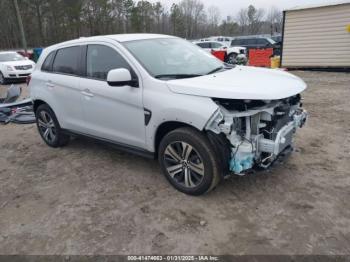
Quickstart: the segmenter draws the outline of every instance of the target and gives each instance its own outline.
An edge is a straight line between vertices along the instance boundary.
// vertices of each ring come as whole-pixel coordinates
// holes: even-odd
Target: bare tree
[[[209,34],[215,34],[216,31],[217,33],[218,27],[218,23],[219,25],[220,19],[221,17],[219,8],[215,6],[210,6],[207,11],[207,21],[209,25]]]
[[[262,26],[263,18],[265,13],[263,9],[257,9],[252,5],[250,5],[247,10],[247,14],[249,25],[249,33],[252,34],[258,34],[260,31]]]
[[[162,28],[162,15],[164,12],[164,8],[161,4],[160,2],[155,2],[157,3],[153,4],[153,7],[155,19],[156,21],[155,32],[160,33]]]
[[[203,3],[199,0],[182,0],[179,5],[181,12],[182,12],[185,26],[185,37],[187,38],[191,38],[195,36],[197,36],[198,23],[204,18],[204,7]]]
[[[273,35],[276,33],[280,33],[281,31],[283,21],[283,16],[282,11],[275,7],[271,7],[268,12],[266,22],[268,22],[270,27],[270,34]]]
[[[236,19],[240,27],[240,33],[244,35],[248,33],[247,31],[248,27],[249,21],[247,13],[247,9],[246,8],[244,9],[240,9],[237,15],[237,17]]]

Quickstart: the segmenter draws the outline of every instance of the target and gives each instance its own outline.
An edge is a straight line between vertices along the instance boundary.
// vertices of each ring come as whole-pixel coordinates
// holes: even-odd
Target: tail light
[[[28,86],[31,80],[31,75],[28,75],[26,79],[26,82],[27,86]]]

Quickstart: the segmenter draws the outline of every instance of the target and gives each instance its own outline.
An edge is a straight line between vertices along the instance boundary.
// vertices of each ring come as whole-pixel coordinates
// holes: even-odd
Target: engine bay
[[[293,148],[293,138],[297,128],[301,128],[307,120],[307,112],[302,109],[301,97],[299,94],[291,97],[279,100],[240,100],[213,98],[213,100],[219,107],[207,124],[205,129],[216,134],[224,134],[230,145],[229,167],[229,171],[241,176],[246,171],[256,167],[267,168],[285,151]]]

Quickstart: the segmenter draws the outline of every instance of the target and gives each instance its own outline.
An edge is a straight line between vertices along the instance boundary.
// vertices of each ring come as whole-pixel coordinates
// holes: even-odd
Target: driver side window
[[[107,79],[107,75],[110,70],[120,68],[125,68],[130,70],[130,67],[123,57],[115,50],[107,46],[101,45],[88,45],[87,52],[87,66],[86,70],[88,78],[91,78],[105,81]]]

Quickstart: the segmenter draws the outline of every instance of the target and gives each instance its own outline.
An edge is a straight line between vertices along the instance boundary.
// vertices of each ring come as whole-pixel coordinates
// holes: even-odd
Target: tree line
[[[84,36],[125,33],[158,33],[175,35],[188,39],[193,39],[215,35],[222,35],[229,36],[255,34],[272,34],[281,32],[282,12],[273,7],[268,10],[258,9],[252,5],[240,10],[231,10],[238,15],[222,18],[218,7],[214,6],[207,7],[199,0],[183,0],[167,8],[158,2],[127,0],[18,0],[19,8],[23,22],[27,42],[29,47],[47,46],[59,42]],[[20,48],[20,34],[15,12],[13,0],[0,0],[0,7],[1,12],[0,21],[0,49]]]

